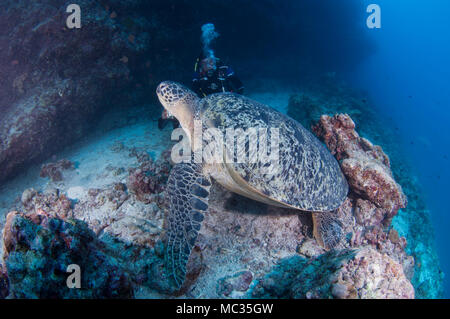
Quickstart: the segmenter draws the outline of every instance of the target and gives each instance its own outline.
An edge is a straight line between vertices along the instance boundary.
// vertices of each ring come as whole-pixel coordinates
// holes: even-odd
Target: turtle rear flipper
[[[337,214],[334,210],[333,212],[313,213],[312,216],[313,218],[314,236],[321,246],[328,250],[335,248],[341,241],[343,237],[343,226],[342,222],[338,218]]]
[[[205,176],[202,172],[202,166],[198,164],[188,163],[180,163],[173,167],[168,179],[167,188],[167,193],[169,201],[169,212],[167,218],[167,238],[165,259],[166,267],[170,276],[172,277],[177,288],[181,287],[184,281],[186,274],[186,267],[190,254],[198,235],[204,215],[208,208],[208,200],[211,183],[209,176]]]

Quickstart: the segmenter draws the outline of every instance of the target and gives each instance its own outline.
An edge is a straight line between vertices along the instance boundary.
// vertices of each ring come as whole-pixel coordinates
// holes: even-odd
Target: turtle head
[[[169,81],[164,81],[158,85],[156,92],[159,100],[165,109],[171,114],[177,118],[184,130],[191,131],[193,128],[193,121],[198,105],[199,99],[196,94],[184,86],[178,83]]]

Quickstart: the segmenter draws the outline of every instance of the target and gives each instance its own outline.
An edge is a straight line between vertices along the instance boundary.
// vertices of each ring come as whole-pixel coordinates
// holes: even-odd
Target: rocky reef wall
[[[148,48],[148,34],[144,33],[135,36],[131,42],[130,34],[122,28],[105,8],[95,1],[78,1],[83,10],[83,28],[69,31],[66,26],[66,6],[64,1],[36,1],[32,2],[18,1],[3,1],[0,5],[0,72],[2,76],[0,82],[0,106],[2,110],[0,117],[0,181],[12,176],[29,163],[47,157],[70,143],[79,139],[93,126],[92,121],[97,118],[102,111],[113,106],[115,97],[121,97],[125,100],[133,95],[124,93],[133,86],[132,75],[133,66],[128,63]]]
[[[23,1],[7,0],[0,2],[0,182],[14,176],[29,164],[47,158],[57,151],[81,138],[96,125],[98,118],[111,109],[155,101],[154,87],[161,81],[168,79],[190,83],[194,62],[200,52],[200,26],[206,22],[215,22],[222,38],[217,44],[218,55],[228,63],[230,59],[243,78],[255,80],[270,73],[285,79],[289,69],[292,77],[298,76],[297,67],[279,67],[285,56],[291,56],[290,61],[302,61],[306,64],[311,64],[307,57],[313,55],[315,41],[304,41],[294,46],[290,38],[294,31],[314,28],[313,21],[298,18],[292,11],[306,15],[319,9],[328,13],[332,8],[328,6],[280,3],[272,0],[258,1],[175,1],[111,0],[91,1],[81,0],[76,3],[82,8],[81,29],[68,29],[66,8],[72,2],[61,0]],[[330,15],[345,33],[352,29],[351,23],[343,23],[345,17]],[[366,45],[354,43],[360,50],[359,59],[364,55]],[[157,114],[158,109],[150,107],[147,111]],[[343,46],[340,51],[350,51],[349,47]],[[329,58],[316,61],[317,66]],[[280,59],[275,61],[273,51]]]

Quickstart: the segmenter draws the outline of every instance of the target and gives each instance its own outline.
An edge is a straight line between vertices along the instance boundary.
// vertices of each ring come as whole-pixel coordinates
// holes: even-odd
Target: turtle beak
[[[167,100],[164,97],[164,92],[165,92],[169,91],[167,89],[170,83],[166,82],[166,81],[159,84],[156,90],[156,93],[161,103],[164,104],[163,102]]]
[[[167,109],[167,108],[169,105],[171,98],[170,100],[170,96],[169,91],[170,93],[169,85],[170,87],[169,82],[163,82],[159,84],[156,90],[156,94],[157,94],[159,100],[163,107]]]

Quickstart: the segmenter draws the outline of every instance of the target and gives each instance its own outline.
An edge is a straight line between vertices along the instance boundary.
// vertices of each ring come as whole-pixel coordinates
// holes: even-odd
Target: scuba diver
[[[222,92],[235,92],[233,93],[243,94],[244,87],[240,79],[235,74],[231,67],[223,64],[220,59],[213,56],[214,55],[206,57],[202,54],[197,60],[194,69],[195,73],[192,82],[192,89],[202,98],[210,94]]]
[[[210,94],[224,92],[232,92],[240,94],[244,93],[244,87],[240,79],[235,74],[231,67],[223,64],[220,59],[213,56],[205,58],[201,55],[196,61],[194,69],[195,73],[192,80],[192,90],[201,98],[205,97]],[[171,121],[174,129],[180,126],[178,121],[175,117],[164,110],[161,116],[158,120],[158,127],[161,131]]]
[[[219,36],[213,24],[207,23],[202,26],[202,34],[201,39],[203,50],[196,62],[194,68],[195,73],[192,80],[192,90],[201,98],[205,97],[210,94],[224,92],[232,92],[240,94],[243,94],[244,88],[242,83],[231,68],[221,62],[222,61],[214,56],[214,52],[211,48],[212,41]],[[180,126],[178,121],[175,117],[164,110],[161,116],[158,120],[158,127],[161,131],[171,121],[174,129]]]
[[[163,130],[168,123],[171,122],[172,122],[173,129],[175,129],[179,127],[180,125],[177,119],[165,109],[164,109],[161,116],[158,120],[158,126],[159,130]]]

